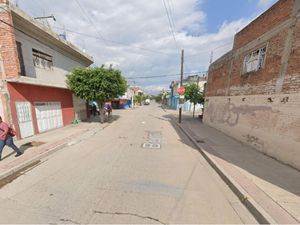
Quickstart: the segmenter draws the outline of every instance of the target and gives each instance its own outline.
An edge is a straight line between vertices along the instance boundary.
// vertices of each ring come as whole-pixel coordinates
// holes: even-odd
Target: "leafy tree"
[[[138,94],[139,95],[135,95],[134,97],[134,101],[140,104],[141,105],[142,104],[143,96]]]
[[[151,96],[149,95],[143,95],[143,101],[147,100],[145,99],[150,99]]]
[[[111,68],[107,69],[103,67],[98,67],[96,68],[90,68],[84,69],[78,68],[73,70],[71,73],[67,74],[67,85],[73,92],[76,96],[87,101],[92,100],[97,101],[100,108],[100,122],[103,123],[104,121],[104,116],[105,112],[103,107],[105,102],[124,94],[127,87],[127,83],[125,79],[121,74],[120,70],[115,70]]]
[[[186,100],[188,100],[192,103],[194,104],[193,113],[193,118],[195,115],[195,105],[198,103],[203,103],[204,101],[203,93],[200,90],[197,84],[195,83],[191,83],[186,85],[185,86],[185,93],[184,95]]]
[[[154,97],[154,98],[157,103],[161,103],[162,102],[163,94],[161,94],[163,93],[159,94],[155,96]]]

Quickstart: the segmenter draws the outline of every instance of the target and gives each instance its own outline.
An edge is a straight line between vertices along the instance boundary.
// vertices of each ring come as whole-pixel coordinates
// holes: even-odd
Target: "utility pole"
[[[180,81],[180,87],[184,86],[183,85],[183,71],[184,55],[184,49],[182,49],[181,54],[181,66]],[[179,123],[181,123],[182,112],[182,108],[180,105],[179,110]],[[179,99],[179,104],[180,102],[180,97]]]

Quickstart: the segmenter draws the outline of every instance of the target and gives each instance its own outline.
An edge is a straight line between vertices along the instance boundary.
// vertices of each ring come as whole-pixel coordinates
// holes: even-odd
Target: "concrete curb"
[[[37,162],[43,158],[44,158],[66,147],[71,146],[80,142],[84,140],[88,137],[91,136],[108,127],[111,124],[108,124],[103,127],[99,128],[89,128],[84,131],[88,133],[86,134],[81,138],[74,143],[73,138],[76,138],[81,135],[82,137],[82,131],[76,133],[65,138],[63,142],[60,140],[56,142],[54,142],[54,146],[51,147],[44,152],[40,154],[39,154],[32,158],[12,168],[7,171],[0,174],[0,181],[22,170],[28,166],[33,164],[33,163]]]
[[[175,121],[173,121],[180,129],[193,143],[199,150],[199,151],[207,161],[215,170],[223,180],[230,188],[247,208],[252,214],[260,224],[277,224],[273,218],[246,192],[244,188],[243,188],[228,174],[226,172],[210,155],[206,153],[205,149],[197,143],[183,127]]]

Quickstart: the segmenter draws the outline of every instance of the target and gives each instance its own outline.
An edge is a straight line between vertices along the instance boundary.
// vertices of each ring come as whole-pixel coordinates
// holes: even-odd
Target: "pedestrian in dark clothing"
[[[14,156],[17,157],[23,154],[19,148],[14,144],[12,136],[9,133],[9,128],[8,124],[2,121],[2,117],[0,115],[0,162],[1,160],[2,151],[5,146],[6,145],[13,149],[17,154]]]
[[[97,108],[95,104],[93,104],[92,109],[93,115],[96,116]]]

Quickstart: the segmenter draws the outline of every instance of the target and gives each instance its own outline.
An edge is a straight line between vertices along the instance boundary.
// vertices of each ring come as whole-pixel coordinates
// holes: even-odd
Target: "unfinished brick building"
[[[269,9],[235,35],[233,49],[213,63],[209,68],[204,118],[205,123],[222,131],[235,138],[251,145],[260,151],[284,162],[300,170],[300,19],[300,0],[279,0]]]

